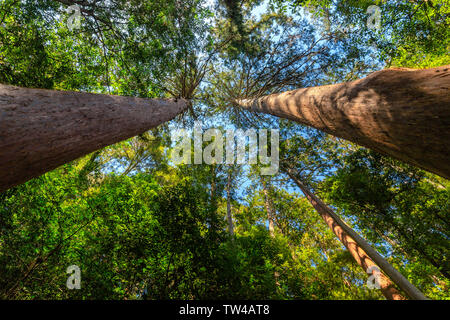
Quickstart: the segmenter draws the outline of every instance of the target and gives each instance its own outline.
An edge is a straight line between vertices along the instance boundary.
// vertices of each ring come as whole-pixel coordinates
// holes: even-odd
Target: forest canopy
[[[424,149],[430,136],[449,137],[450,0],[350,0],[163,0],[39,0],[0,0],[0,171],[3,180],[17,176],[11,150],[23,159],[22,171],[30,170],[27,177],[0,190],[0,299],[72,299],[298,299],[313,300],[450,299],[450,180],[438,170],[428,170],[436,161],[434,150],[449,154],[448,143],[429,142],[436,149]],[[343,101],[360,78],[365,89],[372,84],[388,100],[387,91],[405,95],[402,107],[395,101],[361,99],[362,123],[312,112],[300,115],[315,120],[307,122],[263,103],[268,96],[298,89],[343,84],[334,101]],[[437,109],[448,117],[442,119],[430,113],[405,129],[391,129],[381,107],[390,105],[406,111],[428,99],[425,91],[410,97],[402,72],[420,73],[439,70],[433,95],[444,102]],[[230,131],[239,131],[249,137],[236,137],[235,147],[249,154],[240,161],[226,161]],[[189,163],[177,163],[172,156],[183,134],[189,141]],[[410,133],[405,144],[382,146],[380,140],[395,136]],[[374,77],[376,72],[387,72],[396,88]],[[353,133],[358,130],[374,137],[368,142]],[[204,137],[199,143],[191,132],[199,127]],[[7,130],[15,123],[20,129],[13,138]],[[253,159],[250,145],[253,140],[259,148]],[[75,266],[81,277],[74,280],[70,266]],[[373,121],[367,110],[378,107]],[[391,151],[409,144],[409,150]],[[36,149],[22,151],[27,143]],[[276,171],[267,171],[276,161]],[[23,95],[19,103],[13,94]],[[330,106],[340,112],[340,104]],[[267,159],[262,163],[261,149]],[[224,145],[222,154],[216,146]]]

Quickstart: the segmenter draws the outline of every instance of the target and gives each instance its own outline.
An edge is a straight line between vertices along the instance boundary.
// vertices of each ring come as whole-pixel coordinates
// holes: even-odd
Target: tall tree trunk
[[[185,110],[187,106],[186,100],[145,99],[139,98],[75,92],[23,88],[0,84],[0,192],[38,176],[57,167],[103,147],[140,134],[173,118]]]
[[[272,202],[270,197],[269,190],[269,183],[265,181],[263,177],[261,177],[261,181],[263,185],[264,198],[264,202],[267,214],[269,233],[272,238],[276,237],[275,236],[274,219],[274,210]],[[281,285],[279,281],[280,275],[278,271],[274,271],[274,275],[275,283],[279,288]],[[292,247],[288,241],[288,243],[292,251],[290,252],[295,254],[295,252],[296,251],[292,250]]]
[[[234,234],[234,227],[232,218],[231,203],[231,188],[232,172],[230,168],[228,172],[227,189],[227,213],[228,229],[231,236],[235,235]]]
[[[217,178],[216,173],[216,166],[217,165],[213,164],[210,166],[211,182],[210,181],[211,189],[210,195],[211,199],[211,202],[214,207],[217,208],[217,199],[216,190],[217,186],[216,181]]]
[[[316,87],[304,88],[254,99],[237,100],[236,103],[249,110],[266,113],[298,122],[348,140],[450,179],[450,151],[449,147],[450,133],[450,65],[423,70],[405,69],[387,69],[373,73],[365,78],[351,82]]]
[[[366,273],[369,267],[377,266],[387,274],[380,273],[379,283],[381,291],[386,298],[392,300],[401,300],[405,299],[398,291],[387,276],[412,299],[419,300],[426,300],[427,298],[413,285],[391,265],[374,249],[361,237],[338,217],[328,206],[319,199],[293,174],[292,170],[288,169],[285,171],[289,176],[301,190],[309,201],[352,255],[356,261]]]
[[[264,202],[267,213],[268,224],[269,230],[271,237],[274,237],[274,221],[273,208],[271,203],[267,184],[263,179],[262,184],[263,182]]]

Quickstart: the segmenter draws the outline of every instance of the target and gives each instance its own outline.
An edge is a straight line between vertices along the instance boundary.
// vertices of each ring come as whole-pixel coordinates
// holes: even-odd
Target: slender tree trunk
[[[298,122],[361,145],[437,174],[450,180],[450,65],[425,70],[403,69],[387,69],[373,73],[365,78],[352,82],[299,89],[278,94],[274,94],[256,99],[247,99],[237,100],[236,103],[249,110],[266,113]]]
[[[214,164],[213,163],[210,167],[211,180],[210,185],[211,183],[211,193],[210,191],[211,202],[214,207],[217,208],[217,204],[216,187],[217,189],[216,181],[217,177],[216,176],[216,165]]]
[[[264,180],[263,182],[264,202],[267,213],[268,224],[269,230],[271,237],[274,237],[274,222],[273,209],[271,204],[269,195],[268,190],[267,184]]]
[[[57,167],[103,147],[140,134],[173,118],[185,110],[187,105],[185,100],[144,99],[139,98],[75,92],[23,88],[0,84],[0,192],[38,176]]]
[[[319,199],[295,176],[291,170],[287,169],[286,172],[306,196],[308,200],[322,217],[339,239],[349,251],[357,262],[366,273],[369,267],[378,265],[386,274],[380,273],[379,283],[381,291],[386,298],[392,300],[401,300],[405,299],[398,291],[387,276],[412,299],[419,300],[426,300],[427,298],[413,285],[391,265],[374,249],[361,237],[338,217],[334,212]]]
[[[234,234],[234,227],[232,217],[231,198],[231,184],[232,176],[231,178],[232,173],[231,168],[228,172],[227,189],[227,215],[228,227],[230,235],[233,236]]]
[[[265,178],[261,178],[261,179],[263,186],[264,198],[264,202],[267,214],[269,233],[272,238],[276,237],[275,236],[274,219],[274,211],[272,203],[270,198],[269,191],[268,183],[263,179]],[[275,283],[279,288],[281,286],[279,281],[280,275],[279,271],[274,271],[274,275]],[[288,241],[288,243],[291,249],[292,250],[292,247]],[[295,254],[294,250],[290,253],[294,252],[294,254]]]

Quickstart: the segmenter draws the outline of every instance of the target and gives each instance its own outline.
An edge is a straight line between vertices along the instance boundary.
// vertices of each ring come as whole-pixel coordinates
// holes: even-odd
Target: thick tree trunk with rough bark
[[[403,300],[405,299],[394,286],[390,279],[401,289],[407,294],[409,298],[417,300],[426,300],[427,298],[413,285],[391,265],[374,249],[361,237],[338,217],[330,208],[312,193],[294,174],[291,169],[284,170],[301,190],[312,205],[339,239],[349,251],[356,261],[366,273],[369,268],[378,266],[386,275],[381,272],[379,274],[379,283],[382,294],[389,300]],[[375,269],[371,272],[375,276]]]
[[[344,139],[348,140],[450,179],[450,65],[436,68],[422,70],[406,69],[387,69],[373,73],[365,78],[352,82],[300,89],[253,99],[245,99],[236,101],[240,106],[256,112],[262,112],[288,119],[307,125]]]
[[[57,167],[103,147],[140,134],[173,118],[187,108],[186,100],[147,99],[75,92],[23,88],[0,84],[0,192],[38,176]]]

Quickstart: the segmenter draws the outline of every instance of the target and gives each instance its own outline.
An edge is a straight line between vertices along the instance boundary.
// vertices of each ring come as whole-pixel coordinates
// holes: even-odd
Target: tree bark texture
[[[254,99],[237,100],[236,103],[245,108],[257,112],[262,112],[298,122],[361,145],[437,174],[450,180],[450,65],[429,69],[387,69],[375,72],[362,79],[351,82],[316,87],[304,88]]]
[[[346,224],[324,203],[318,198],[296,177],[292,171],[288,169],[286,172],[289,176],[301,190],[312,205],[339,239],[349,251],[358,264],[366,272],[371,267],[378,266],[386,275],[381,272],[379,274],[379,283],[382,294],[389,300],[403,300],[405,299],[398,290],[394,287],[393,282],[408,295],[409,298],[416,300],[429,300],[423,294],[402,275],[374,249],[368,243]],[[372,270],[372,274],[376,273]]]
[[[0,192],[31,179],[71,161],[96,150],[142,133],[167,121],[172,119],[187,108],[187,102],[182,99],[175,100],[169,99],[148,99],[100,94],[23,88],[0,84]]]

